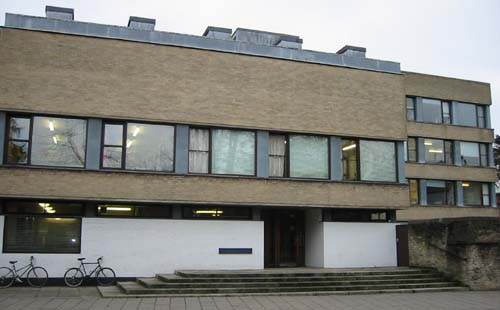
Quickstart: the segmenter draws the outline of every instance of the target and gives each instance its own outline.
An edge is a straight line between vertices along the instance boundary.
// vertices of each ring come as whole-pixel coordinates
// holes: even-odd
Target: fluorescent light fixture
[[[53,136],[53,141],[56,145],[58,142],[57,137],[55,136]]]
[[[49,207],[50,205],[50,203],[39,203],[38,205],[43,208]]]
[[[443,153],[443,151],[438,149],[433,149],[429,150],[429,153]]]
[[[471,185],[468,183],[462,183],[462,187],[468,187]]]
[[[136,126],[134,129],[133,133],[133,137],[136,137],[138,134],[140,130],[139,127]]]
[[[346,151],[351,149],[356,148],[356,144],[351,144],[353,145],[349,145],[347,146],[342,148],[343,151]]]
[[[424,145],[431,146],[433,145],[432,142],[424,142]]]
[[[76,241],[76,239],[71,239],[71,242],[75,243]]]
[[[55,210],[46,210],[47,213],[52,214],[56,212]]]
[[[54,122],[53,121],[49,121],[49,127],[50,131],[54,131]]]
[[[221,210],[196,210],[195,213],[198,214],[212,214],[214,215],[223,214],[223,211]]]
[[[107,207],[105,208],[109,211],[122,211],[127,212],[132,210],[132,208],[130,207]]]
[[[129,147],[133,144],[133,140],[128,140],[127,143],[126,147],[129,148],[131,148]]]

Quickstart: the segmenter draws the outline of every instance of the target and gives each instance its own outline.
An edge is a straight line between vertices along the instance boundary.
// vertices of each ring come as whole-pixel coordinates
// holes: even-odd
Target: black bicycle
[[[70,287],[75,287],[80,286],[85,278],[89,278],[95,275],[98,284],[102,286],[107,286],[112,285],[115,281],[116,276],[114,270],[108,267],[102,267],[100,263],[103,257],[102,256],[97,259],[97,262],[87,263],[82,262],[87,258],[78,258],[78,261],[80,261],[80,266],[68,269],[65,274],[64,277],[65,284]],[[88,275],[85,265],[97,265]]]
[[[32,255],[30,258],[30,263],[20,269],[16,269],[15,264],[19,261],[8,261],[12,265],[12,269],[7,267],[0,267],[0,288],[5,288],[9,287],[16,281],[20,283],[24,283],[21,278],[26,274],[26,279],[28,284],[33,287],[42,287],[47,283],[48,279],[48,273],[44,267],[34,266],[33,262],[34,258]]]

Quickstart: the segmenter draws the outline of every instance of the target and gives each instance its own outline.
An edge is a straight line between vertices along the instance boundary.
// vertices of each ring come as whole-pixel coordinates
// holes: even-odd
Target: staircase
[[[139,278],[134,282],[118,282],[116,287],[98,287],[104,297],[127,297],[210,296],[278,295],[308,295],[353,294],[411,292],[452,291],[469,290],[456,282],[446,278],[433,269],[395,267],[391,268],[328,269],[305,268],[226,271],[178,271],[174,274],[159,274],[154,278]]]

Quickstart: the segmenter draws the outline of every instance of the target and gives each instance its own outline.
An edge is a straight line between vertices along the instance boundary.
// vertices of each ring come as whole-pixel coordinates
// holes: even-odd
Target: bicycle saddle
[[[78,258],[79,261],[82,261],[86,259],[87,258]]]
[[[10,264],[14,264],[18,262],[19,261],[9,261]]]

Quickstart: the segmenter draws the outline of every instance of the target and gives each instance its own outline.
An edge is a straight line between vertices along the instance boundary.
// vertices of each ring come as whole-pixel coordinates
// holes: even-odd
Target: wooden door
[[[397,225],[396,228],[397,253],[397,262],[398,266],[409,266],[409,258],[408,235],[408,225]]]

